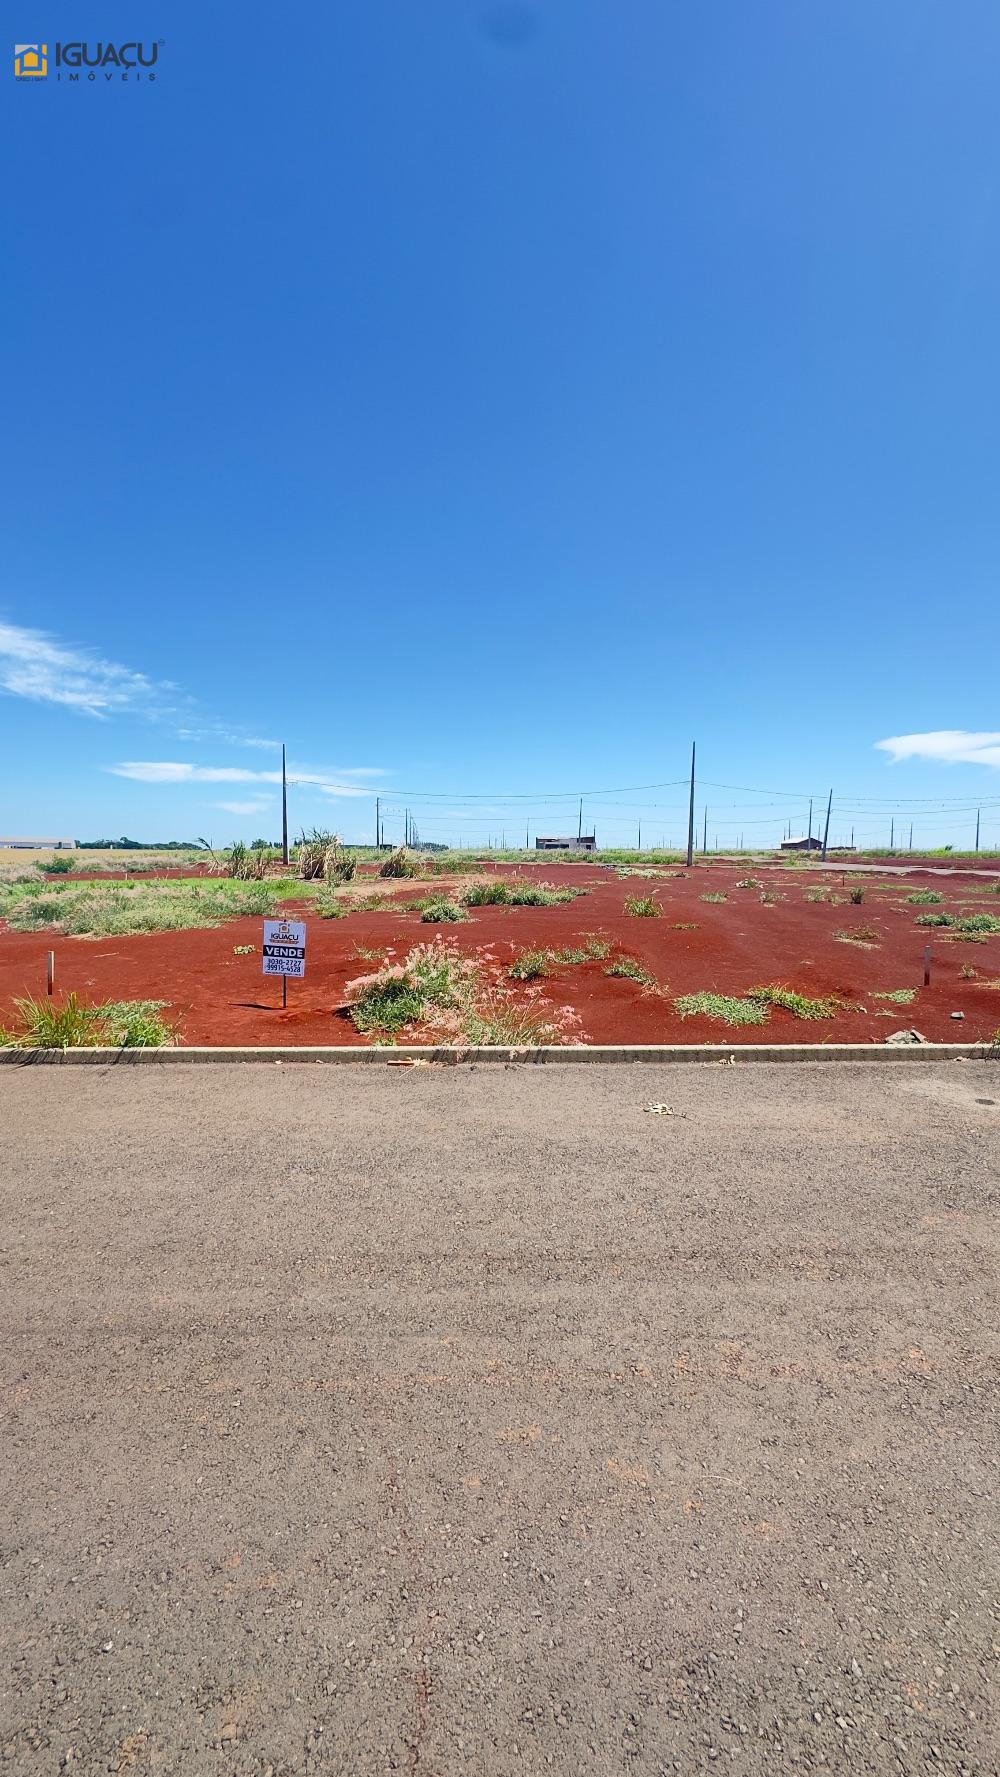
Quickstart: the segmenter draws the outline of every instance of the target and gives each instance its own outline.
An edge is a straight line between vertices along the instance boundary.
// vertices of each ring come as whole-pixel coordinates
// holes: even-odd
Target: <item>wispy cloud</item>
[[[888,738],[876,743],[877,749],[887,752],[895,762],[910,759],[949,764],[967,763],[1000,769],[1000,732],[985,731],[943,730]]]
[[[106,768],[114,775],[134,781],[153,785],[211,783],[258,784],[281,785],[281,772],[257,770],[240,767],[192,764],[174,761],[148,761],[126,761]],[[376,793],[375,788],[342,782],[344,777],[384,775],[381,768],[345,768],[341,771],[326,773],[307,771],[289,767],[287,774],[289,785],[314,787],[329,798],[373,797]]]
[[[246,800],[224,800],[211,805],[217,809],[236,815],[254,815],[264,813],[270,809],[273,803],[273,798],[258,798]]]
[[[0,691],[32,701],[60,706],[100,720],[117,712],[134,711],[163,713],[175,688],[152,681],[147,676],[84,649],[63,645],[44,632],[0,622]]]

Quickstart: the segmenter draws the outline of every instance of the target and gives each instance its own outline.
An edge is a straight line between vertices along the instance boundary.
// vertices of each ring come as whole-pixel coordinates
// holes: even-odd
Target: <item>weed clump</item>
[[[420,917],[424,923],[456,923],[464,921],[467,917],[464,909],[455,902],[444,898],[441,898],[424,903]]]
[[[609,977],[633,980],[644,986],[657,986],[656,978],[643,964],[629,957],[621,957],[614,960],[604,972]]]
[[[661,908],[652,896],[626,898],[624,905],[625,913],[630,916],[648,918],[661,916]]]
[[[748,997],[761,1003],[778,1007],[801,1019],[814,1021],[834,1018],[841,1003],[833,996],[812,998],[780,985],[765,985],[751,988]]]
[[[380,877],[386,879],[413,878],[419,874],[419,860],[405,847],[399,847],[386,857],[380,866],[378,873]]]
[[[110,1002],[95,1007],[84,1005],[73,992],[62,1003],[25,997],[15,1001],[21,1028],[15,1032],[0,1032],[0,1044],[23,1049],[58,1050],[81,1047],[161,1047],[174,1042],[175,1031],[159,1015],[166,1001],[126,1001]]]
[[[710,992],[699,992],[674,998],[673,1006],[682,1019],[693,1016],[704,1016],[734,1027],[763,1024],[768,1019],[769,1007],[755,998],[726,996]]]

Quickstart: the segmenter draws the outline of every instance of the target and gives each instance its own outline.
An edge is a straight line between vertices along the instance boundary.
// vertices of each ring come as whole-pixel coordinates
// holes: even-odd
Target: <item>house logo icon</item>
[[[47,76],[47,44],[14,44],[14,74],[16,78],[41,78]]]

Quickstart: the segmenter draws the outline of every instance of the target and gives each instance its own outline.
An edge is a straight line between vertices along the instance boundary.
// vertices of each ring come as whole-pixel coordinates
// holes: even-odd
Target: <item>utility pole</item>
[[[704,810],[703,839],[703,854],[707,854],[707,805]]]
[[[375,838],[376,846],[376,850],[379,849],[380,841],[380,797],[376,796],[376,833]]]
[[[283,865],[287,866],[289,862],[288,835],[287,804],[286,746],[283,742],[282,747],[282,859]]]
[[[909,848],[912,852],[913,846],[913,823],[911,820],[909,834]]]
[[[893,816],[891,821],[890,842],[890,851],[894,850],[894,818]]]
[[[978,854],[980,847],[980,815],[981,811],[977,808],[976,827],[975,850]]]
[[[640,853],[641,851],[641,819],[638,823],[638,844],[637,848]]]
[[[833,791],[832,786],[829,795],[822,849],[822,860],[826,861],[827,856],[828,840]]]
[[[695,810],[695,767],[696,749],[694,741],[692,745],[689,814],[687,852],[687,867],[691,867],[693,863]]]
[[[527,851],[529,848],[529,825],[530,824],[526,823],[525,850]]]
[[[578,838],[582,836],[582,804],[583,800],[581,796],[579,807],[578,830]]]
[[[807,850],[811,850],[812,825],[813,807],[813,801],[810,797],[809,807],[808,824],[808,839]]]

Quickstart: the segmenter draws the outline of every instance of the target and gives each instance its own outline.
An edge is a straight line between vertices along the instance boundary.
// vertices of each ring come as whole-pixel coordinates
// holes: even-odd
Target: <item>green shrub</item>
[[[942,902],[943,896],[938,892],[928,889],[919,889],[907,895],[906,899],[909,904],[916,904],[925,905],[938,904]]]
[[[855,887],[849,890],[849,899],[852,904],[857,905],[862,905],[865,898],[865,891],[864,887]]]
[[[34,869],[50,876],[66,875],[73,870],[75,861],[72,857],[60,854],[49,860],[35,860]]]
[[[624,909],[626,914],[635,917],[651,918],[661,916],[661,908],[652,896],[625,898]]]
[[[445,899],[441,899],[424,904],[421,914],[422,923],[457,923],[465,920],[467,916],[463,908],[453,901]]]

